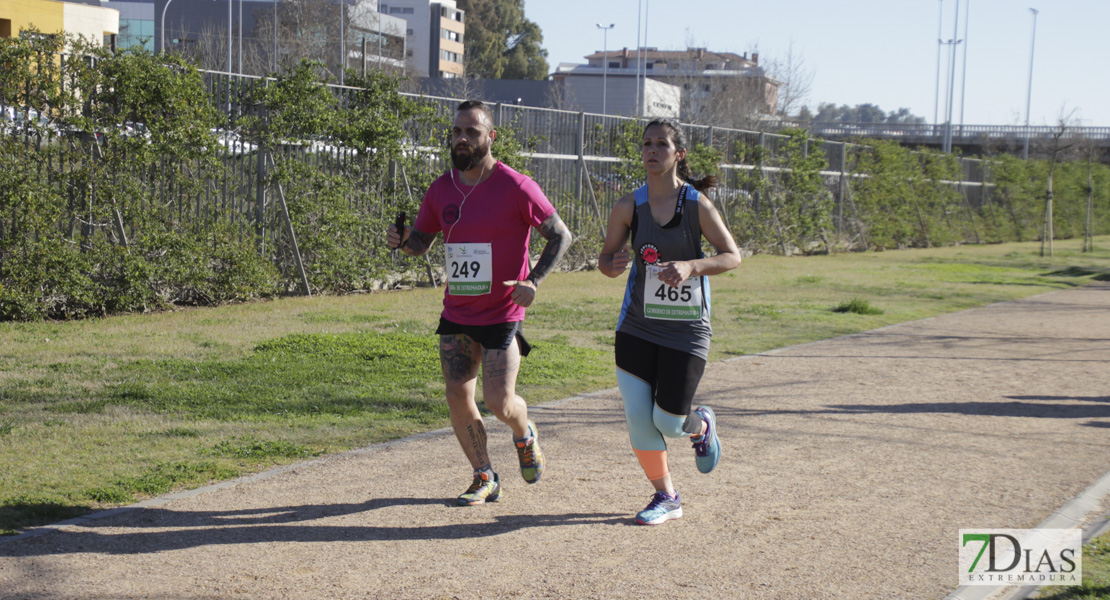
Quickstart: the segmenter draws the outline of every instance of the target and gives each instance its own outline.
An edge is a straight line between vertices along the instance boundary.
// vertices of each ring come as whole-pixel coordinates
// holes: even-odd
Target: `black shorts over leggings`
[[[617,331],[616,335],[615,348],[616,367],[650,384],[654,402],[659,408],[673,415],[685,416],[690,413],[694,396],[704,372],[706,361],[697,356],[658,345],[635,336]]]
[[[507,350],[510,346],[513,339],[517,339],[521,356],[527,356],[532,348],[522,334],[522,322],[512,322],[490,325],[479,326],[458,324],[441,317],[436,333],[440,335],[454,335],[463,334],[480,344],[485,350]]]

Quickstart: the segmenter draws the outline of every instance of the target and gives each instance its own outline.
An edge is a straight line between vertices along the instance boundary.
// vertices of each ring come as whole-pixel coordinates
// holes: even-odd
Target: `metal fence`
[[[602,223],[618,198],[642,184],[627,161],[622,162],[621,144],[628,144],[627,130],[642,127],[641,119],[504,104],[495,104],[494,120],[524,148],[527,168],[575,233],[592,233]],[[209,182],[204,194],[173,198],[178,192],[173,181],[153,172],[144,178],[150,198],[180,206],[183,219],[200,219],[213,212],[232,213],[246,230],[253,228],[262,248],[289,243],[293,229],[288,225],[287,204],[266,182],[270,160],[235,132],[243,117],[258,113],[248,100],[252,87],[271,84],[269,79],[202,70],[204,83],[214,105],[227,114],[227,129],[218,133],[224,148],[222,173],[191,172],[189,176]],[[396,165],[367,167],[366,153],[324,139],[292,140],[270,152],[281,159],[308,165],[320,173],[357,178],[349,201],[368,214],[384,214],[404,196],[419,198],[423,191],[409,183],[442,173],[447,167],[434,148],[423,148],[425,160],[417,162],[419,174],[398,169]],[[684,125],[691,148],[704,145],[721,153],[721,184],[712,195],[727,222],[736,222],[751,205],[751,178],[743,176],[755,169],[769,178],[789,169],[783,154],[788,135],[696,125]],[[813,139],[806,141],[806,152],[821,154],[827,166],[820,174],[836,206],[835,221],[838,231],[844,226],[844,207],[851,179],[868,176],[853,170],[853,156],[862,149],[856,144]],[[979,202],[987,173],[981,160],[961,158],[963,178],[942,183],[957,187],[973,206]],[[448,123],[461,99],[407,95],[415,101],[430,105]],[[355,88],[328,84],[341,110]],[[407,126],[410,140],[434,138],[413,122]],[[757,148],[760,161],[745,160]],[[172,157],[164,157],[163,164],[176,160]]]

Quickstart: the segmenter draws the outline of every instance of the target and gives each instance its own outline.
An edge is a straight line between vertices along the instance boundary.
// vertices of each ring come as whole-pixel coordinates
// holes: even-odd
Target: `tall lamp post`
[[[165,6],[164,4],[161,19],[160,35],[161,43],[161,49],[162,53],[166,53],[165,44],[165,18],[167,10],[169,6],[173,0],[167,0]]]
[[[958,39],[958,28],[960,0],[956,0],[953,30],[953,36],[951,40],[951,65],[949,71],[948,94],[948,98],[946,106],[946,116],[945,133],[943,141],[943,152],[950,153],[952,149],[952,125],[954,110],[954,90],[956,63],[956,59],[958,46],[963,40]]]
[[[1034,59],[1035,41],[1036,26],[1037,16],[1039,11],[1033,8],[1027,9],[1033,14],[1033,23],[1031,44],[1029,70],[1026,111],[1025,120],[1025,135],[1023,147],[1023,160],[1028,159],[1030,114],[1031,96],[1032,80]]]
[[[603,30],[603,107],[602,114],[607,114],[607,71],[608,67],[607,44],[607,34],[609,30],[615,27],[615,24],[610,24],[607,26],[600,24],[596,24],[596,28]]]
[[[933,123],[935,129],[939,124],[938,116],[939,112],[939,101],[940,93],[939,89],[941,56],[941,48],[944,43],[942,37],[943,0],[939,0],[938,5],[938,24],[937,45],[936,68],[936,77],[934,101],[934,119]]]

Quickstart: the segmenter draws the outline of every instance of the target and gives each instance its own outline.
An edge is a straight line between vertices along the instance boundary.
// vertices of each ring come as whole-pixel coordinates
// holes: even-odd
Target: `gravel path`
[[[649,501],[650,490],[629,446],[618,394],[614,388],[533,408],[549,467],[541,483],[527,487],[517,474],[507,427],[490,422],[491,453],[507,490],[501,502],[469,509],[449,505],[468,483],[468,469],[451,433],[441,431],[285,468],[256,477],[62,526],[58,531],[0,542],[0,598],[95,598],[314,598],[606,598],[942,598],[955,590],[958,528],[1032,528],[1110,471],[1110,286],[1103,283],[713,364],[707,370],[699,399],[717,412],[725,455],[714,474],[700,475],[687,444],[672,444],[671,471],[684,500],[685,518],[657,527],[635,526],[631,517]]]

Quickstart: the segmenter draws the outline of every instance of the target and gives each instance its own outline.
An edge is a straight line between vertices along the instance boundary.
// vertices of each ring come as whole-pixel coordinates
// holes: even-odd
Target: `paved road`
[[[448,506],[467,483],[468,472],[453,436],[443,431],[294,466],[259,477],[65,526],[58,531],[0,543],[0,598],[798,598],[942,598],[955,589],[958,528],[1033,528],[1105,475],[1110,465],[1110,287],[1102,283],[710,365],[699,397],[718,413],[725,453],[720,467],[709,476],[698,474],[688,445],[672,445],[671,469],[684,501],[685,518],[657,527],[636,527],[631,519],[651,495],[629,446],[616,389],[558,401],[533,410],[550,463],[543,482],[528,487],[518,478],[507,427],[490,424],[493,458],[508,485],[502,502],[470,509]],[[1104,497],[1091,521],[1110,510]]]

